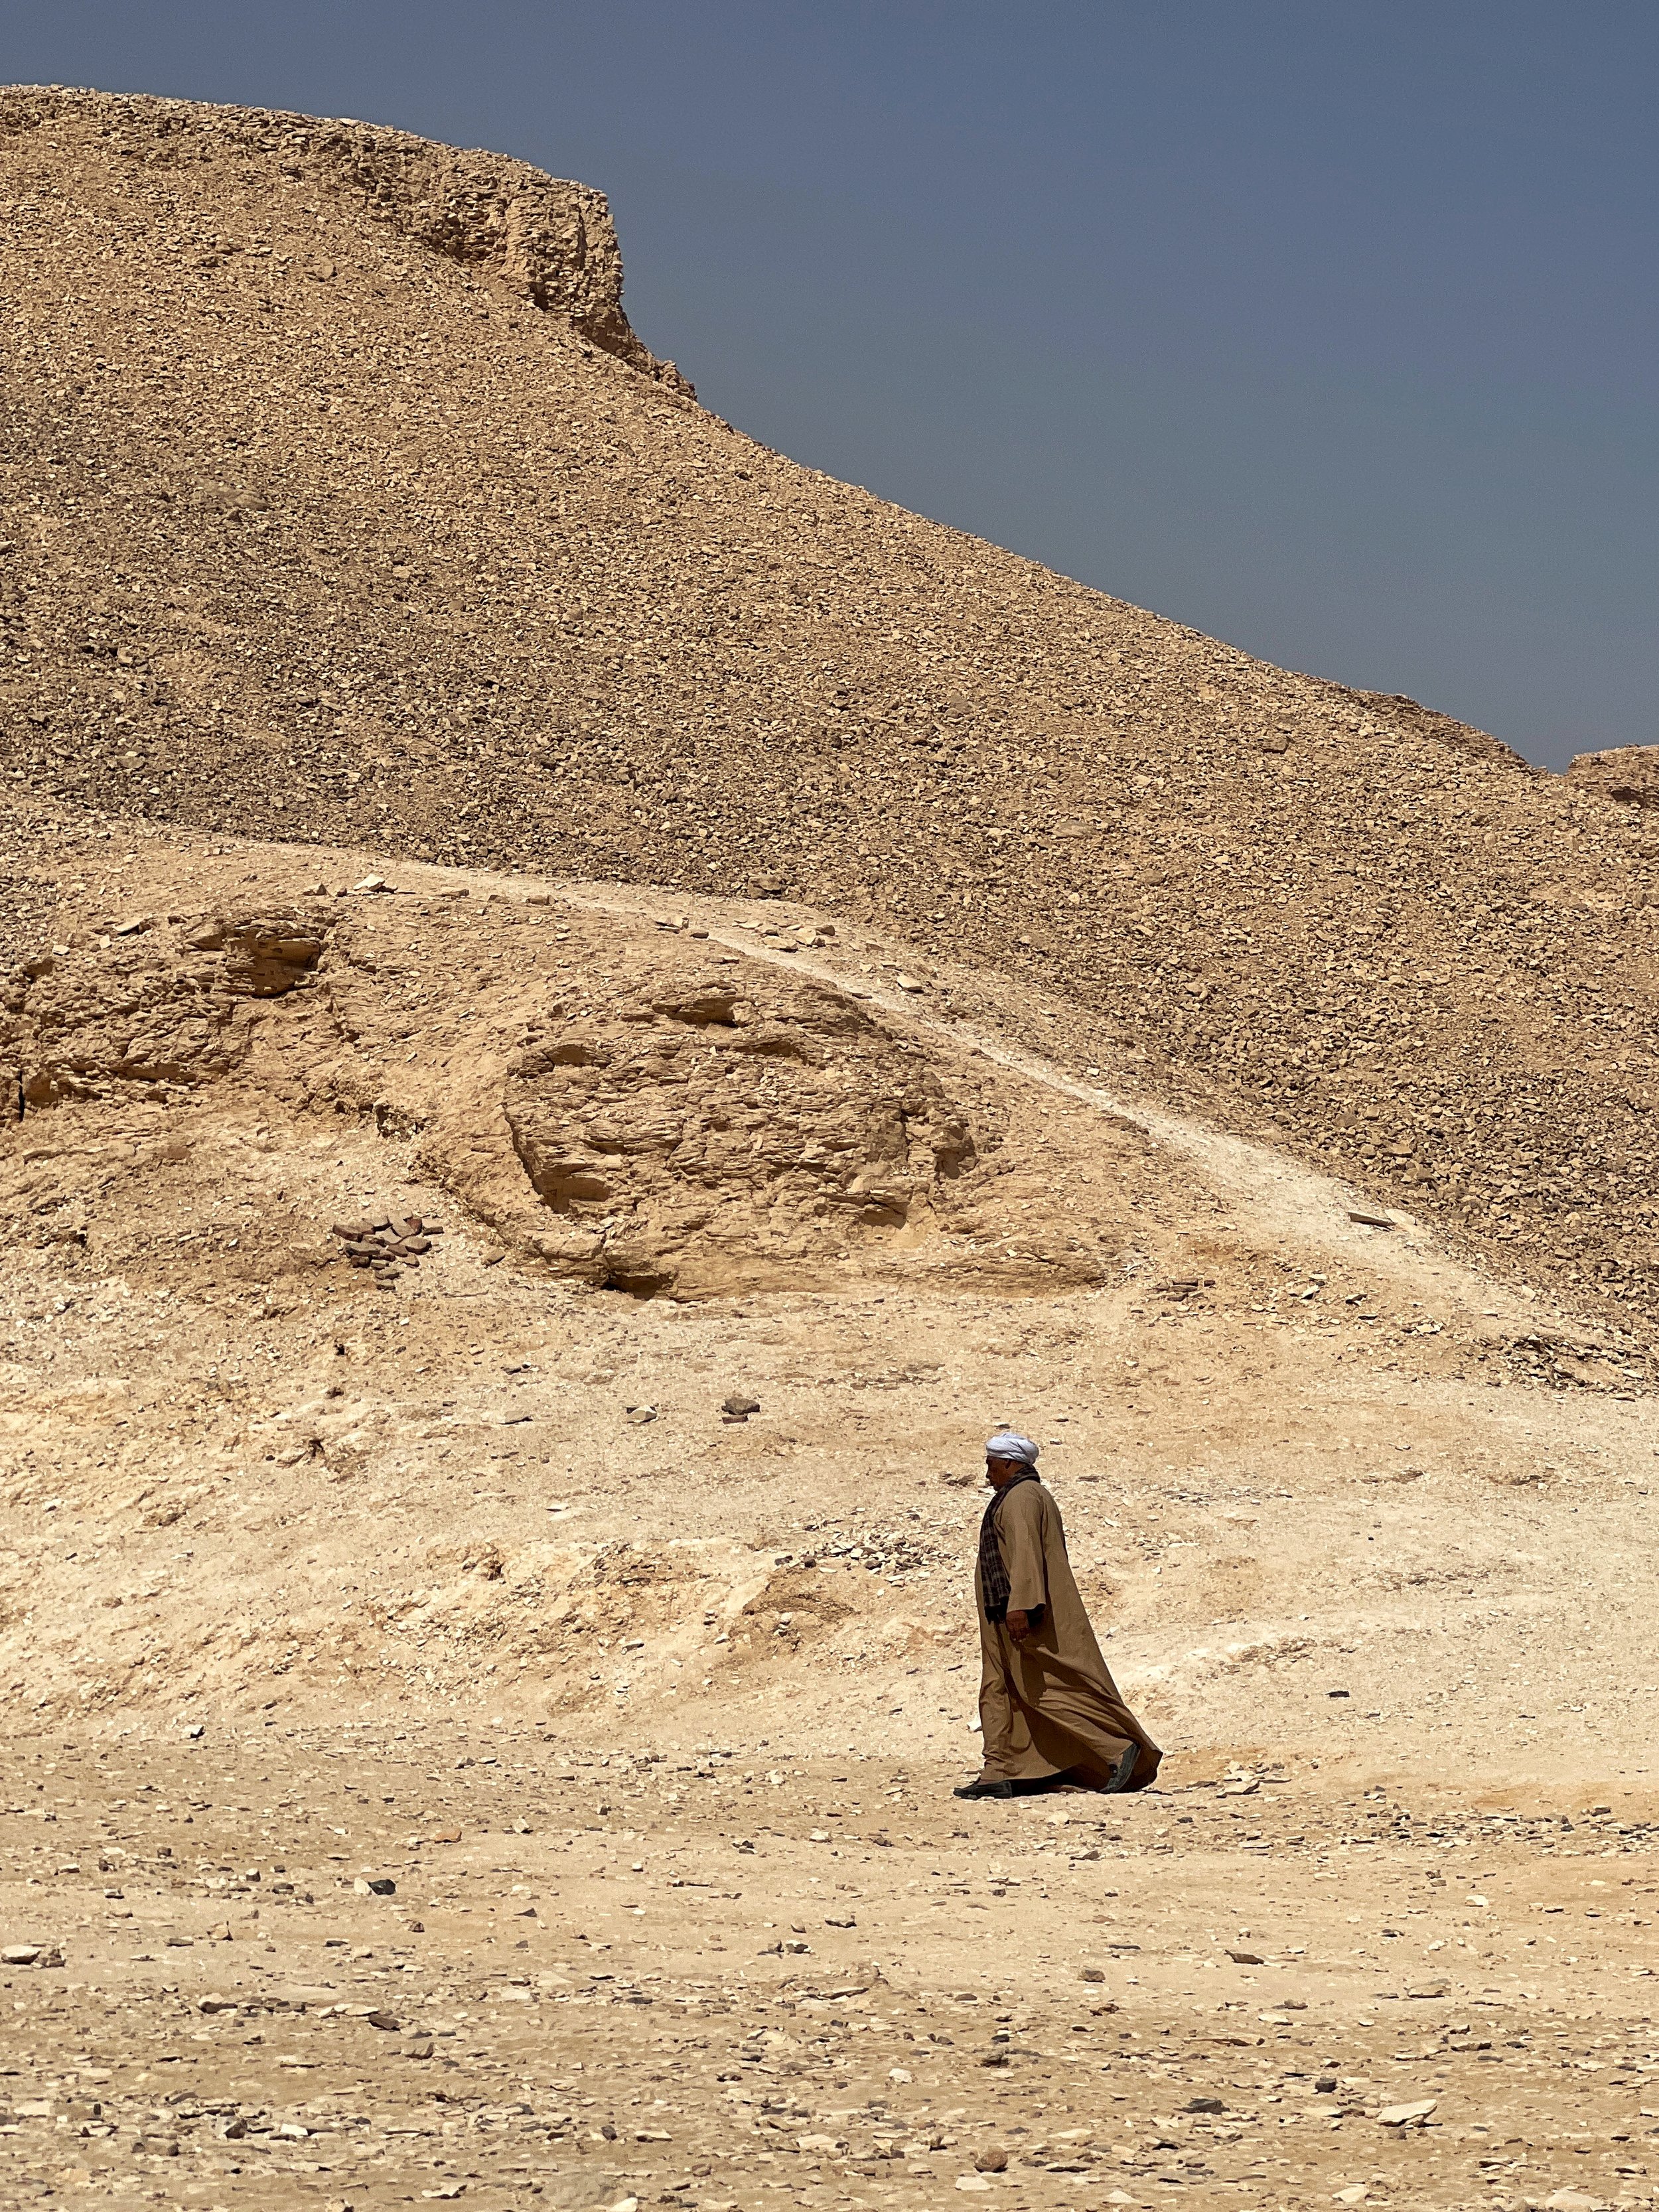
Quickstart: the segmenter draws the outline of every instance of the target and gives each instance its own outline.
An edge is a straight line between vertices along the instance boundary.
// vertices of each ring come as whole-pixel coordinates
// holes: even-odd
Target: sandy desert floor
[[[200,1739],[14,1745],[1,1911],[65,1963],[5,1970],[8,2201],[375,2206],[459,2198],[485,2205],[941,2203],[962,2191],[1012,2205],[1378,2203],[1646,2203],[1655,2124],[1653,1801],[1619,1790],[1589,1809],[1566,1793],[1328,1781],[1297,1758],[1218,1779],[1212,1760],[1179,1760],[1171,1786],[1116,1808],[1076,1793],[989,1808],[957,1806],[948,1761],[803,1753],[781,1718],[765,1743],[608,1752],[522,1723],[480,1721],[205,1733]],[[866,1708],[853,1732],[878,1741],[880,1717]]]

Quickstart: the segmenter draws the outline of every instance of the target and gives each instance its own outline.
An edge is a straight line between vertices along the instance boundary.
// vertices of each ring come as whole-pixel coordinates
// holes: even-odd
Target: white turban
[[[1034,1468],[1039,1454],[1039,1446],[1028,1437],[1009,1431],[1001,1431],[989,1438],[985,1448],[988,1457],[1018,1462]]]

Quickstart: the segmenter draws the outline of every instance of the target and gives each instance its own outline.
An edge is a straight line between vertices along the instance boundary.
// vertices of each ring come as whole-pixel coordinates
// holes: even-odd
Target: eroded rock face
[[[1645,806],[1659,806],[1659,746],[1637,746],[1618,748],[1575,756],[1565,771],[1565,781],[1581,789],[1620,803]]]
[[[224,154],[282,161],[284,173],[360,201],[374,218],[448,258],[497,276],[537,308],[562,314],[590,341],[641,372],[690,393],[690,387],[671,363],[657,362],[634,332],[622,307],[622,258],[605,196],[586,185],[554,178],[519,160],[481,150],[463,151],[374,124],[136,95],[112,95],[76,89],[15,86],[0,88],[0,131],[88,128],[115,139],[127,158],[176,166],[184,159],[209,162]]]
[[[805,984],[738,982],[716,971],[674,978],[650,994],[582,1017],[548,1016],[542,1034],[508,1065],[502,1104],[514,1146],[534,1190],[549,1212],[603,1239],[605,1274],[621,1287],[654,1289],[722,1261],[738,1268],[844,1254],[868,1237],[893,1234],[934,1207],[976,1157],[966,1117],[930,1069],[865,1011],[836,991]]]
[[[0,1018],[0,1054],[15,1072],[23,1110],[103,1096],[114,1085],[192,1087],[223,1076],[239,1064],[246,1048],[246,1027],[237,1020],[239,1001],[284,996],[307,977],[323,953],[324,933],[295,911],[201,918],[176,927],[134,927],[130,933],[79,933],[66,947],[33,958],[8,979]]]
[[[224,989],[234,996],[282,997],[316,966],[325,949],[326,931],[295,914],[272,914],[241,918],[215,916],[186,933],[186,943],[193,951],[222,954],[220,978]]]

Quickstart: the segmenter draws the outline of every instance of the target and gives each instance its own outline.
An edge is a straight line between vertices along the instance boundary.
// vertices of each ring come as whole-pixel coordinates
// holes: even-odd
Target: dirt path
[[[1433,1286],[1440,1298],[1455,1297],[1490,1319],[1514,1324],[1540,1320],[1538,1301],[1474,1269],[1444,1249],[1427,1226],[1396,1208],[1382,1207],[1352,1185],[1307,1169],[1279,1151],[1170,1110],[1145,1096],[1087,1079],[1059,1061],[1020,1047],[975,1018],[942,1019],[929,1011],[930,990],[909,991],[882,980],[872,967],[949,977],[965,998],[987,1000],[1007,993],[1004,979],[918,955],[794,903],[781,908],[792,933],[830,930],[830,942],[783,951],[767,943],[763,924],[731,921],[731,903],[629,886],[595,886],[477,871],[444,871],[401,868],[398,879],[464,880],[480,894],[522,899],[532,890],[572,909],[705,928],[709,942],[747,959],[854,991],[902,1028],[975,1053],[1055,1095],[1074,1100],[1109,1121],[1134,1122],[1170,1153],[1187,1162],[1239,1226],[1264,1243],[1281,1243],[1303,1253],[1306,1263],[1359,1261],[1402,1291]]]

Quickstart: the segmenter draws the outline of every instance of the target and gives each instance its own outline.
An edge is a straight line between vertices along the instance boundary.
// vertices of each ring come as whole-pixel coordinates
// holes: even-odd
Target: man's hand
[[[1028,1613],[1021,1608],[1008,1611],[1006,1616],[1006,1625],[1010,1634],[1017,1642],[1024,1640],[1030,1632],[1030,1623]]]

